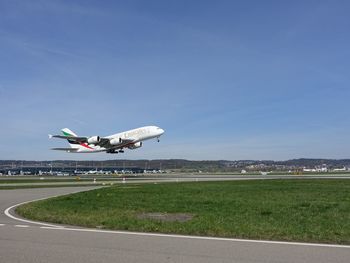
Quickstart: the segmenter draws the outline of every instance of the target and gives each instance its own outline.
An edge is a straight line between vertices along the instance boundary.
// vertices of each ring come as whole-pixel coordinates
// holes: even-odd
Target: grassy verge
[[[46,200],[20,206],[16,211],[21,215],[31,219],[66,224],[112,229],[213,236],[277,240],[315,242],[350,244],[350,180],[323,180],[274,180],[186,183],[175,183],[131,185],[120,185]],[[151,212],[164,213],[182,213],[194,215],[193,219],[185,222],[171,222],[141,218],[138,215]]]

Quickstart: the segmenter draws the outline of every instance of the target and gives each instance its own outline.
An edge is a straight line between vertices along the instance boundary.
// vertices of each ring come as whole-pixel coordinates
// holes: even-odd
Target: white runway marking
[[[28,220],[21,218],[16,217],[10,214],[10,211],[18,206],[29,203],[33,202],[47,199],[57,197],[62,195],[57,195],[55,196],[51,196],[28,201],[16,204],[7,208],[4,212],[4,214],[12,219],[27,223],[39,225],[51,227],[54,227],[61,228],[61,226],[58,226],[51,224],[39,222]],[[71,192],[70,194],[77,193],[75,192]],[[78,191],[76,192],[80,192],[82,191]]]
[[[0,224],[0,226],[5,226],[5,224]]]
[[[18,218],[10,214],[9,211],[14,208],[23,204],[25,204],[31,202],[42,200],[48,198],[41,198],[43,199],[38,199],[30,201],[20,203],[12,206],[8,208],[4,211],[5,215],[15,220],[17,220],[23,222],[32,224],[36,224],[51,227],[57,227],[54,225],[45,223],[37,222],[20,218]]]
[[[63,227],[58,226],[52,227],[41,226],[40,228],[43,229],[63,229],[66,227],[61,226]]]
[[[164,234],[150,233],[134,232],[120,231],[104,230],[94,229],[80,228],[76,228],[60,227],[62,228],[54,227],[41,227],[42,229],[57,230],[71,231],[82,232],[107,233],[111,234],[128,235],[158,237],[175,238],[190,239],[219,241],[238,242],[255,243],[272,244],[285,245],[306,246],[319,247],[342,248],[350,248],[350,245],[323,244],[315,243],[288,242],[277,241],[259,240],[238,239],[230,238],[209,237],[201,236],[194,236],[178,235]]]
[[[28,225],[14,225],[16,227],[23,228],[27,228],[30,226]]]

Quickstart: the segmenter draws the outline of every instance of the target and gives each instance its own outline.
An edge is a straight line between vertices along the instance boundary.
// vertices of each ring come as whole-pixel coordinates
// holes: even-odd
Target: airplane
[[[66,139],[70,145],[70,148],[52,148],[52,150],[56,150],[63,151],[71,153],[89,153],[104,152],[112,154],[123,153],[125,148],[132,149],[136,149],[142,147],[143,141],[156,138],[159,143],[159,137],[166,131],[156,126],[146,126],[104,137],[97,136],[85,137],[78,136],[68,128],[61,129],[62,135],[50,135],[49,133],[49,138],[53,138]]]

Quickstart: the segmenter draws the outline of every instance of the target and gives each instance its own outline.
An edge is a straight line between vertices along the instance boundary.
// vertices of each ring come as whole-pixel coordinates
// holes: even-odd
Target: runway
[[[14,177],[12,178],[4,177],[0,177],[0,191],[2,187],[15,187],[34,186],[38,187],[47,186],[85,186],[110,185],[124,183],[145,183],[178,182],[224,181],[239,180],[259,180],[282,179],[296,179],[294,180],[303,179],[350,179],[350,174],[316,175],[277,175],[279,174],[271,175],[255,175],[211,174],[207,174],[173,174],[151,175],[143,175],[120,177],[111,176],[107,177],[99,176],[84,178],[80,181],[78,181],[73,177],[67,182],[67,177],[45,177],[45,181],[39,180],[39,177],[29,177],[25,178],[33,181],[23,183],[19,181],[25,177],[18,178]],[[6,180],[11,180],[11,183],[6,182],[2,183]],[[96,182],[94,182],[94,178],[96,178]]]
[[[93,189],[96,187],[70,187],[68,188],[51,188],[4,190],[0,191],[0,207],[1,211],[0,218],[0,262],[130,262],[258,262],[350,262],[350,246],[339,246],[312,244],[254,241],[245,240],[182,236],[112,231],[107,231],[96,229],[88,229],[66,226],[50,227],[34,223],[18,221],[5,215],[4,210],[16,204],[32,200]]]

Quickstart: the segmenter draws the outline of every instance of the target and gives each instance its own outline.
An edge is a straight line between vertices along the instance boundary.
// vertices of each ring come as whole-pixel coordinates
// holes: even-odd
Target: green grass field
[[[350,180],[323,179],[319,180],[266,180],[182,183],[147,184],[137,185],[131,184],[115,186],[46,200],[24,205],[17,208],[17,213],[31,219],[58,223],[110,229],[212,236],[258,239],[350,244]],[[140,219],[140,214],[151,212],[164,213],[183,213],[193,215],[192,219],[186,222],[168,222],[151,219]]]

